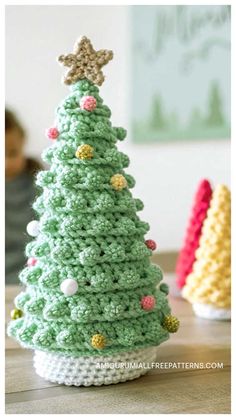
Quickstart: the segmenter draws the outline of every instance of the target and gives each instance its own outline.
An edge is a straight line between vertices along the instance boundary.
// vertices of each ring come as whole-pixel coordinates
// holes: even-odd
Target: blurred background
[[[151,229],[147,238],[153,238],[158,244],[158,261],[166,271],[173,271],[177,254],[181,246],[194,192],[200,179],[207,178],[214,184],[223,183],[229,186],[230,180],[230,10],[228,6],[6,6],[6,106],[15,112],[27,133],[26,154],[40,161],[40,152],[49,145],[44,133],[46,128],[53,125],[55,108],[68,93],[68,88],[60,82],[65,69],[55,61],[58,55],[71,52],[75,41],[81,34],[89,37],[96,49],[113,49],[115,58],[103,69],[107,79],[100,89],[100,94],[111,110],[113,125],[127,127],[128,135],[126,141],[119,144],[120,149],[129,155],[131,163],[127,171],[137,180],[133,195],[142,199],[145,205],[141,218],[150,223]]]

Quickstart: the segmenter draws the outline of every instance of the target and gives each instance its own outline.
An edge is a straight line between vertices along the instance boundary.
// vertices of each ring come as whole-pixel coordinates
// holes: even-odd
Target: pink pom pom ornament
[[[50,127],[52,128],[48,128],[46,131],[46,134],[47,138],[51,139],[52,140],[58,139],[56,138],[59,136],[59,132],[57,128],[55,127]]]
[[[37,259],[33,257],[30,257],[27,262],[27,266],[30,267],[35,266],[37,262]]]
[[[148,311],[152,310],[155,306],[155,304],[156,302],[154,297],[150,295],[151,296],[146,296],[142,297],[141,301],[141,305],[143,310]]]
[[[90,112],[94,110],[96,108],[97,104],[97,103],[96,99],[92,96],[85,96],[81,98],[80,103],[80,108],[84,110],[86,110]]]
[[[148,239],[150,240],[146,240],[145,243],[147,247],[148,248],[153,251],[157,248],[156,242],[154,240]]]

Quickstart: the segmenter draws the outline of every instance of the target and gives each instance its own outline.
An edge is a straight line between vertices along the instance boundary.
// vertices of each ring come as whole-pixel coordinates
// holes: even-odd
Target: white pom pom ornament
[[[63,292],[65,296],[71,296],[75,294],[77,292],[78,288],[78,284],[76,280],[68,278],[63,281],[60,286],[61,291]]]
[[[39,221],[35,220],[31,220],[33,221],[29,222],[26,228],[27,232],[30,236],[36,237],[39,233]]]

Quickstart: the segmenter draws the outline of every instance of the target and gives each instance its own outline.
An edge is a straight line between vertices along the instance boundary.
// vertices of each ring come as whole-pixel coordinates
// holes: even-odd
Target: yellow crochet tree
[[[193,271],[188,276],[186,280],[186,284],[183,289],[183,297],[192,303],[195,312],[199,317],[221,320],[225,320],[230,319],[231,289],[231,195],[229,189],[224,185],[218,185],[213,193],[211,203],[204,222],[199,247],[196,252],[196,260],[193,266]]]

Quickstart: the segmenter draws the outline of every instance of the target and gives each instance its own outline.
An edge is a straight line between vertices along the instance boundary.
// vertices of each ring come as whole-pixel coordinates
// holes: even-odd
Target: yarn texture
[[[199,246],[196,252],[196,260],[193,266],[193,271],[188,276],[186,280],[186,284],[183,290],[183,296],[192,303],[197,305],[195,306],[199,313],[200,308],[199,304],[212,306],[211,312],[211,316],[215,309],[229,309],[231,304],[231,197],[229,189],[224,185],[217,185],[213,193],[212,198],[202,230],[202,235],[200,239]],[[203,305],[201,311],[206,314],[206,309]]]
[[[33,205],[37,218],[37,237],[33,232],[33,240],[26,246],[25,255],[31,262],[21,271],[19,278],[24,288],[15,300],[16,309],[22,311],[22,317],[16,315],[8,328],[8,334],[18,340],[23,347],[37,350],[36,364],[41,363],[43,353],[49,354],[43,358],[50,363],[50,355],[72,358],[106,356],[125,353],[131,360],[139,349],[141,355],[145,354],[144,348],[155,347],[170,337],[163,321],[171,312],[168,302],[168,286],[160,283],[164,277],[160,268],[150,262],[151,250],[145,243],[145,237],[150,225],[140,219],[137,213],[144,208],[142,201],[133,197],[131,190],[135,184],[133,177],[124,170],[129,166],[129,157],[117,149],[117,141],[125,138],[126,132],[123,128],[113,127],[110,120],[111,112],[100,96],[98,86],[102,79],[99,68],[109,60],[112,54],[102,50],[95,54],[84,37],[76,47],[75,55],[58,59],[66,65],[73,64],[76,57],[87,59],[89,50],[93,58],[92,65],[82,69],[73,67],[73,71],[67,74],[66,83],[70,85],[70,93],[58,106],[51,136],[58,132],[57,139],[42,154],[43,160],[50,165],[50,169],[38,172],[36,183],[41,191]],[[84,49],[87,44],[88,49],[84,57]]]
[[[47,352],[35,351],[34,362],[34,366],[38,375],[52,382],[69,386],[89,386],[93,385],[95,386],[108,385],[135,379],[148,372],[145,363],[151,363],[155,361],[156,357],[156,347],[148,347],[148,348],[128,352],[118,353],[111,356],[79,357],[81,358],[67,357]],[[125,364],[132,364],[132,369],[118,367]],[[97,364],[102,364],[104,368],[99,368]],[[119,366],[114,368],[113,365]],[[142,363],[145,366],[141,367]]]
[[[64,78],[64,84],[70,84],[74,83],[80,79],[85,79],[89,80],[95,84],[101,85],[104,80],[104,76],[101,70],[102,66],[108,63],[113,57],[113,52],[108,50],[102,50],[96,51],[94,50],[90,41],[87,37],[84,36],[75,44],[73,52],[67,55],[62,55],[58,57],[58,61],[64,65],[64,66],[71,67]]]
[[[192,307],[193,307],[193,310],[197,316],[206,319],[222,321],[229,320],[231,319],[231,308],[219,308],[210,304],[196,303],[194,303]]]
[[[199,245],[199,241],[201,236],[203,223],[207,215],[207,211],[210,205],[210,201],[212,196],[212,187],[207,179],[203,179],[199,184],[194,199],[193,205],[191,211],[191,215],[189,219],[184,239],[184,243],[180,251],[177,262],[176,267],[176,281],[179,288],[182,288],[185,284],[187,276],[192,272],[194,261],[196,260],[195,253]]]

